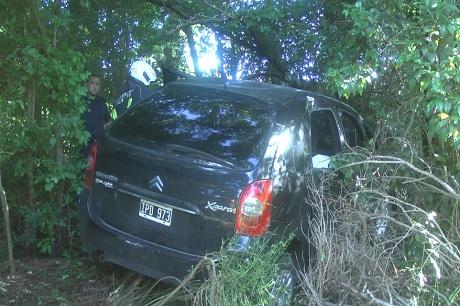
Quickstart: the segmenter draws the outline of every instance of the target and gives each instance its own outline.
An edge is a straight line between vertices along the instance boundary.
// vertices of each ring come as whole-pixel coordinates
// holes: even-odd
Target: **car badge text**
[[[206,205],[205,209],[209,209],[216,212],[217,211],[221,211],[233,213],[235,214],[236,212],[236,208],[234,208],[218,205],[217,202],[213,202],[207,201],[207,205]]]

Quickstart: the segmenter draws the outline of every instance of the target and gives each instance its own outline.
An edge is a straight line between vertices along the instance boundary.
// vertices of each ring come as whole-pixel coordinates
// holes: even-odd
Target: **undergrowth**
[[[270,244],[269,239],[265,238],[255,243],[251,252],[242,256],[241,254],[229,252],[223,249],[215,257],[215,266],[211,266],[210,277],[198,288],[194,294],[193,305],[269,305],[278,262],[285,252],[286,245],[288,240]]]
[[[439,170],[431,168],[415,155],[409,155],[405,158],[381,155],[363,149],[340,155],[336,162],[336,169],[341,175],[342,189],[337,191],[337,181],[330,176],[325,176],[324,180],[316,184],[309,180],[309,189],[312,195],[306,204],[313,208],[314,216],[303,231],[308,232],[311,243],[317,251],[315,258],[302,278],[302,293],[307,305],[459,305],[460,264],[459,235],[458,219],[459,185],[449,173],[439,177]],[[444,210],[438,209],[441,203]]]

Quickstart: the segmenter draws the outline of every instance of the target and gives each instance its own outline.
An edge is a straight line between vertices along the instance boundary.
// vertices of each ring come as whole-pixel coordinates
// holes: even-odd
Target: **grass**
[[[223,249],[219,253],[214,255],[216,265],[212,267],[210,277],[198,288],[194,294],[194,305],[266,305],[269,303],[278,262],[285,252],[287,241],[282,241],[272,244],[267,237],[259,240],[254,246],[250,254],[247,254],[244,258],[239,254],[230,253]]]
[[[260,240],[254,244],[252,251],[244,256],[230,252],[223,247],[220,252],[210,254],[197,265],[179,287],[173,288],[162,287],[159,283],[151,279],[141,277],[128,280],[113,293],[108,301],[110,305],[126,305],[130,304],[141,305],[172,305],[218,305],[227,306],[239,305],[243,306],[268,305],[278,261],[285,251],[287,241],[281,241],[273,244],[266,238]],[[205,273],[208,277],[203,281],[198,281],[194,276]]]

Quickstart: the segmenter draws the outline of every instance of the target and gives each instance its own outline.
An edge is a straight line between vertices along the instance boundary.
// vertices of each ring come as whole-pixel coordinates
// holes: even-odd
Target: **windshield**
[[[270,107],[255,100],[249,101],[245,98],[220,96],[212,94],[171,91],[160,91],[153,96],[152,100],[137,105],[117,121],[113,125],[108,134],[120,140],[147,147],[168,150],[168,144],[189,148],[209,154],[239,167],[250,168],[256,165],[262,157],[273,116]],[[188,150],[182,150],[183,154],[187,156]],[[202,154],[204,159],[207,154]]]

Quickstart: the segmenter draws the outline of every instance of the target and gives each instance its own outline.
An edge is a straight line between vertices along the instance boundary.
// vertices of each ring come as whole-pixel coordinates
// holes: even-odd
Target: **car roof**
[[[338,100],[319,93],[298,89],[286,86],[260,82],[243,80],[237,81],[226,81],[218,79],[193,78],[189,79],[182,79],[166,84],[166,87],[184,87],[182,88],[193,87],[203,89],[215,90],[244,95],[271,104],[283,104],[297,100],[310,101],[311,106],[321,107],[328,105],[340,106],[355,114],[358,114],[352,107]],[[314,98],[309,100],[308,97]]]

